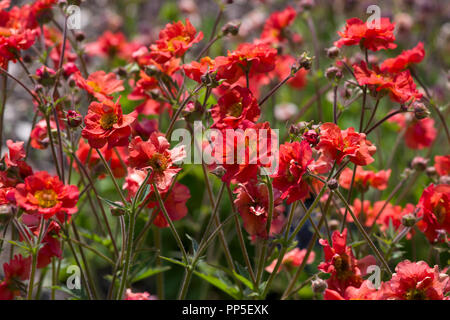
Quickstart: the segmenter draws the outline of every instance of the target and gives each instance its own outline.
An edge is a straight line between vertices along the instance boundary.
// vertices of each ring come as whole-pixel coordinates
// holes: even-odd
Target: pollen
[[[58,200],[57,198],[58,198],[57,194],[54,190],[50,189],[43,189],[45,190],[40,190],[35,192],[34,196],[38,201],[39,206],[43,208],[49,208],[53,207],[57,204]]]
[[[116,114],[112,113],[107,113],[103,115],[102,116],[100,120],[100,125],[104,130],[108,130],[112,128],[114,124],[116,124],[118,121],[118,117]]]
[[[167,169],[169,165],[169,161],[167,157],[162,154],[158,153],[156,153],[150,158],[149,162],[149,166],[153,168],[155,171],[160,172],[161,172]]]

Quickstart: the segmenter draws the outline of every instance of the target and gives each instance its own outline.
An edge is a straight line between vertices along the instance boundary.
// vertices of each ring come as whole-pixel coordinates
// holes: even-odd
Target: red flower
[[[211,108],[211,115],[214,121],[212,128],[216,128],[220,129],[229,128],[236,129],[240,124],[244,123],[244,127],[246,122],[256,122],[260,115],[260,109],[256,100],[249,89],[238,86],[235,86],[218,99],[218,104]]]
[[[401,71],[407,68],[412,64],[416,64],[421,62],[425,56],[425,52],[423,43],[419,42],[416,47],[410,50],[402,51],[401,54],[394,58],[386,59],[380,66],[381,71],[386,72],[392,73],[396,73]]]
[[[118,147],[113,149],[109,149],[105,146],[99,150],[109,164],[115,178],[121,178],[125,176],[127,172],[126,168],[122,162],[123,160],[126,166],[127,148],[125,147]],[[86,143],[84,139],[80,139],[78,147],[75,153],[79,160],[90,169],[98,169],[100,161],[100,157],[97,152]],[[74,160],[73,166],[78,170],[78,165]],[[104,178],[105,174],[101,174],[98,178],[100,179]],[[102,171],[103,169],[103,165],[100,165]]]
[[[167,24],[165,28],[160,31],[158,40],[150,48],[155,55],[155,60],[159,62],[164,62],[173,57],[182,57],[189,48],[194,44],[200,42],[203,38],[203,32],[198,33],[187,18],[184,25],[181,21],[171,24]]]
[[[238,195],[234,202],[239,213],[243,221],[245,230],[251,235],[263,238],[267,238],[267,224],[268,214],[269,198],[267,185],[254,181],[250,181],[240,185],[233,191]],[[272,217],[272,221],[270,229],[270,236],[280,232],[283,226],[284,218],[282,214],[283,210],[279,196],[279,192],[274,189],[274,208]]]
[[[276,49],[264,44],[258,44],[244,43],[239,45],[235,51],[229,52],[226,57],[220,56],[215,58],[217,74],[217,79],[225,79],[230,84],[232,84],[239,80],[240,76],[245,76],[246,72],[253,73],[266,73],[272,71],[275,67],[275,62],[277,54]]]
[[[272,73],[277,77],[279,81],[284,80],[289,74],[290,76],[292,66],[297,63],[296,59],[293,56],[285,54],[287,55],[281,55],[277,56],[275,68]],[[302,89],[306,85],[307,81],[306,77],[308,73],[307,69],[301,68],[296,72],[294,77],[288,80],[287,84],[293,88],[298,89]]]
[[[301,37],[298,35],[294,35],[286,34],[285,29],[293,23],[296,17],[297,13],[291,6],[287,6],[283,11],[279,11],[273,12],[267,20],[263,28],[261,36],[261,40],[268,44],[274,44],[285,41],[288,38],[295,38],[295,42],[301,42]]]
[[[446,286],[449,280],[448,276],[439,272],[438,265],[433,268],[429,267],[427,263],[423,261],[416,262],[412,262],[408,260],[404,260],[398,264],[392,277],[391,280],[383,284],[381,293],[382,299],[405,300],[445,300]]]
[[[324,300],[380,300],[380,292],[375,289],[373,285],[369,280],[365,280],[359,288],[351,286],[347,287],[342,295],[338,292],[334,290],[326,289],[324,293]]]
[[[152,169],[150,182],[155,183],[159,190],[166,191],[170,186],[175,176],[181,169],[173,163],[184,159],[186,155],[184,147],[178,147],[170,150],[170,145],[164,135],[155,131],[151,135],[148,141],[143,141],[141,137],[134,137],[129,145],[129,159],[128,159],[130,167],[140,169]]]
[[[279,165],[277,173],[273,177],[273,186],[282,192],[281,196],[282,200],[287,198],[287,203],[289,204],[299,200],[305,199],[309,193],[309,188],[307,183],[303,177],[307,170],[308,165],[312,162],[312,150],[308,142],[304,141],[300,142],[296,141],[292,143],[286,143],[280,146],[279,157]]]
[[[8,262],[3,264],[3,267],[5,279],[10,280],[17,279],[15,280],[24,281],[29,279],[30,274],[31,260],[31,256],[24,258],[20,253],[19,255],[15,255],[13,259]]]
[[[276,134],[270,127],[269,122],[264,123],[259,123],[247,128],[235,130],[231,129],[226,129],[221,131],[221,136],[215,137],[212,142],[213,150],[212,154],[216,161],[216,164],[222,165],[226,172],[221,181],[228,182],[239,182],[243,183],[256,178],[260,166],[274,169],[275,159],[274,160],[275,153],[274,149],[275,145],[278,141]]]
[[[89,43],[86,46],[86,51],[89,55],[96,56],[106,57],[111,58],[115,57],[116,55],[120,58],[126,60],[130,60],[134,52],[135,52],[142,47],[142,44],[135,42],[128,42],[124,34],[120,32],[114,33],[107,31],[101,35],[95,42]]]
[[[367,23],[357,18],[352,18],[347,20],[344,31],[338,32],[341,38],[333,44],[339,47],[345,46],[360,45],[372,51],[377,51],[383,49],[392,49],[396,48],[396,44],[394,44],[395,39],[394,32],[395,24],[390,22],[388,18],[381,18],[379,28],[375,27],[371,28],[368,27]]]
[[[132,289],[127,289],[126,291],[124,300],[157,300],[157,297],[153,295],[151,295],[147,292],[138,293],[134,293],[130,290]]]
[[[422,94],[417,91],[416,86],[409,70],[406,70],[395,74],[383,73],[375,66],[373,70],[368,68],[365,62],[363,61],[358,65],[354,63],[353,67],[356,79],[361,86],[365,85],[369,85],[370,88],[382,93],[388,93],[392,101],[402,104],[405,104],[422,98]]]
[[[320,128],[320,141],[317,147],[320,149],[325,157],[332,160],[336,160],[339,165],[344,158],[348,156],[350,161],[361,166],[367,165],[373,162],[375,160],[371,157],[376,151],[376,147],[367,139],[365,133],[356,133],[353,127],[351,127],[345,130],[341,130],[335,123],[323,123]]]
[[[77,187],[73,185],[64,185],[57,176],[52,176],[44,171],[35,173],[31,176],[27,177],[23,183],[17,185],[15,196],[17,205],[24,209],[28,214],[34,214],[43,215],[45,219],[48,219],[57,214],[60,220],[64,221],[64,214],[68,214],[69,216],[77,212],[76,203],[77,205],[79,191]]]
[[[441,176],[443,176],[450,175],[450,155],[446,155],[442,156],[435,156],[434,161],[435,159],[435,164],[434,166],[436,170],[437,173]]]
[[[83,138],[87,139],[91,148],[102,148],[106,143],[108,150],[116,146],[124,146],[128,144],[128,138],[131,133],[131,125],[136,119],[136,113],[132,112],[131,114],[125,115],[122,114],[122,109],[118,99],[116,103],[110,100],[105,100],[100,103],[96,102],[92,102],[89,107],[88,112],[84,120],[85,124],[85,127],[82,131]]]
[[[286,268],[294,268],[298,267],[302,264],[308,250],[304,249],[300,249],[296,247],[292,250],[286,253],[283,258],[282,263],[282,264],[278,270],[278,272],[280,272],[282,268],[281,269],[282,266]],[[266,272],[272,273],[279,259],[275,259],[270,265],[265,268]],[[315,254],[313,250],[311,252],[306,263],[308,264],[312,264],[313,263],[315,258]]]
[[[404,138],[405,140],[406,146],[412,149],[423,149],[431,146],[437,135],[437,131],[434,126],[434,120],[430,118],[427,118],[420,120],[415,119],[412,115],[408,114],[397,114],[388,120],[388,121],[397,123],[401,129],[406,129]]]
[[[404,208],[398,205],[395,206],[389,203],[388,204],[383,211],[376,221],[376,223],[380,226],[380,230],[384,232],[392,225],[393,229],[398,231],[402,224],[402,217],[408,214],[413,214],[415,207],[411,204],[406,204]],[[375,202],[367,220],[366,223],[367,226],[371,226],[374,220],[378,215],[381,209],[384,205],[386,201],[379,201]],[[407,236],[409,239],[412,235],[413,229]]]
[[[318,266],[319,270],[332,274],[328,280],[327,278],[328,289],[337,291],[339,294],[343,294],[348,286],[359,288],[363,281],[362,277],[366,271],[364,267],[375,263],[373,256],[367,256],[359,261],[354,256],[351,247],[346,246],[347,230],[345,228],[342,234],[337,231],[334,232],[332,236],[332,247],[328,242],[328,240],[320,239],[319,242],[323,247],[325,256],[325,261]]]
[[[11,140],[7,140],[7,146],[9,150],[9,154],[5,155],[5,162],[8,167],[14,167],[19,166],[20,162],[26,157],[26,154],[23,145],[24,147],[24,143],[23,141],[15,142],[15,143]]]
[[[423,192],[418,205],[420,209],[418,216],[423,218],[418,224],[418,225],[422,232],[424,232],[428,239],[432,243],[439,242],[443,242],[450,232],[450,185],[446,184],[435,185],[431,183]]]
[[[369,170],[365,170],[361,167],[357,167],[355,177],[354,184],[358,189],[364,192],[368,190],[369,186],[379,190],[385,190],[391,173],[391,169],[387,170],[381,170],[376,173]],[[342,172],[339,178],[339,183],[342,187],[346,189],[350,189],[352,179],[353,175],[353,170],[349,168],[345,168]]]
[[[103,71],[98,71],[89,75],[87,79],[84,79],[80,72],[74,74],[74,78],[76,82],[78,87],[85,90],[96,98],[101,102],[105,100],[114,98],[110,95],[124,90],[123,81],[116,78],[116,74],[112,73],[107,74]]]
[[[207,71],[211,72],[215,71],[215,61],[213,60],[208,56],[201,58],[200,62],[194,61],[193,60],[190,64],[186,64],[182,66],[186,74],[186,76],[195,81],[199,83],[201,83],[201,76],[205,74]]]

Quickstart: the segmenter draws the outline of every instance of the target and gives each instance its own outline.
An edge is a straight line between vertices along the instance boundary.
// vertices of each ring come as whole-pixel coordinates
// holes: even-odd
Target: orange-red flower
[[[56,215],[62,221],[64,221],[64,214],[71,215],[77,212],[77,204],[79,192],[77,187],[73,185],[64,185],[57,176],[52,176],[43,170],[25,178],[24,182],[16,186],[15,198],[18,206],[25,210],[27,213],[41,215],[46,219],[48,219]]]
[[[325,261],[318,266],[319,270],[332,274],[328,280],[327,278],[328,289],[337,291],[339,294],[343,294],[348,286],[359,288],[363,281],[362,277],[366,271],[364,267],[372,264],[376,264],[373,256],[368,256],[358,261],[354,256],[351,247],[346,245],[347,229],[343,230],[342,234],[336,231],[332,234],[332,247],[328,242],[328,240],[320,239],[319,242],[323,247],[325,257]]]
[[[158,40],[150,48],[154,54],[154,59],[161,63],[166,61],[173,57],[182,57],[185,53],[193,44],[197,43],[203,39],[203,32],[199,31],[198,35],[194,26],[190,22],[188,18],[184,24],[180,21],[171,24],[167,24],[165,28],[160,31]]]
[[[381,170],[378,172],[374,172],[369,170],[365,170],[361,167],[357,167],[354,182],[354,186],[359,190],[364,192],[368,190],[369,186],[379,190],[385,190],[391,173],[391,169],[387,170]],[[353,170],[349,168],[345,168],[342,172],[339,178],[339,183],[342,187],[346,189],[350,189],[352,179],[353,175]]]
[[[276,61],[275,69],[270,73],[274,75],[280,81],[284,80],[288,76],[291,74],[292,66],[296,65],[297,61],[293,56],[286,54],[277,56]],[[308,72],[305,68],[301,68],[296,72],[294,77],[287,81],[287,84],[293,88],[298,89],[302,89],[306,85],[307,81],[306,77],[307,77]]]
[[[211,72],[215,71],[215,60],[212,59],[208,56],[201,58],[199,62],[195,61],[192,61],[191,63],[183,65],[182,67],[186,74],[186,76],[195,81],[199,83],[201,83],[201,76],[205,74],[207,71]]]
[[[338,165],[344,158],[348,156],[349,160],[354,163],[361,166],[367,165],[373,162],[375,160],[371,157],[376,151],[376,147],[367,139],[365,133],[356,133],[353,127],[351,127],[345,130],[341,130],[335,123],[323,123],[320,128],[320,141],[317,146],[326,158],[337,161]]]
[[[278,271],[279,273],[282,269],[282,267],[287,269],[299,267],[302,264],[307,252],[307,249],[300,249],[296,247],[292,250],[286,253],[283,258],[282,263]],[[266,272],[272,273],[279,259],[275,259],[270,265],[265,268]],[[314,261],[315,257],[315,252],[311,251],[306,263],[311,265]]]
[[[397,123],[401,129],[406,129],[404,137],[406,146],[412,149],[418,149],[418,150],[430,147],[437,136],[437,131],[434,125],[434,119],[428,118],[423,119],[419,120],[415,119],[412,115],[398,114],[388,120],[388,121]]]
[[[268,238],[267,229],[267,225],[269,201],[268,189],[266,184],[257,182],[254,180],[240,185],[233,192],[237,194],[237,196],[234,202],[239,213],[243,221],[245,230],[251,235],[257,237],[264,238]],[[281,203],[280,195],[278,191],[274,189],[274,207],[271,226],[270,227],[270,236],[279,233],[282,229],[284,218],[282,214],[283,210]]]
[[[222,79],[226,80],[229,84],[232,84],[239,80],[240,77],[245,76],[246,72],[251,73],[266,73],[272,71],[275,67],[275,63],[277,52],[275,49],[265,44],[260,44],[244,43],[239,45],[235,51],[228,52],[226,57],[222,56],[216,57],[215,61],[216,65],[217,75],[218,80]]]
[[[153,295],[151,295],[147,292],[137,293],[139,292],[133,293],[131,289],[127,289],[126,291],[124,300],[157,300],[157,297]]]
[[[446,300],[445,294],[449,291],[447,285],[449,280],[449,276],[440,272],[438,266],[431,268],[425,261],[413,262],[405,260],[398,264],[390,281],[383,283],[381,290],[381,299],[399,300]]]
[[[136,119],[136,115],[135,111],[125,116],[122,112],[122,109],[118,98],[117,103],[107,99],[100,103],[96,102],[92,102],[89,107],[88,112],[84,120],[85,124],[85,127],[82,131],[82,137],[88,140],[89,144],[92,148],[101,148],[107,144],[107,148],[110,149],[116,146],[123,146],[128,145],[128,139],[131,133],[131,125]]]
[[[435,156],[434,161],[435,159],[435,164],[434,166],[436,170],[437,173],[441,176],[443,176],[450,175],[450,155],[445,155],[441,156]]]
[[[112,99],[112,94],[118,92],[123,91],[124,89],[122,80],[117,79],[116,74],[112,73],[106,74],[103,70],[97,71],[89,75],[87,79],[84,79],[80,72],[74,73],[74,78],[78,87],[85,90],[96,98],[101,102],[108,99]]]
[[[359,288],[351,286],[347,287],[342,295],[338,292],[334,290],[326,289],[324,293],[324,300],[380,300],[380,291],[374,288],[373,284],[369,280],[365,280]]]
[[[127,60],[131,60],[133,53],[140,49],[143,45],[136,41],[128,42],[124,34],[120,32],[114,33],[110,31],[106,31],[95,41],[86,45],[86,50],[87,54],[94,56],[113,58],[117,56],[122,59]]]
[[[31,264],[31,256],[24,258],[20,253],[19,255],[15,255],[13,259],[8,262],[3,264],[3,268],[5,277],[3,281],[0,284],[0,300],[13,300],[15,297],[20,295],[20,288],[17,284],[21,281],[24,281],[28,279],[30,274]]]
[[[369,27],[367,23],[357,18],[352,18],[347,21],[344,30],[338,32],[341,38],[333,44],[338,47],[346,46],[359,45],[372,51],[377,51],[383,49],[392,49],[396,48],[394,32],[395,24],[390,22],[389,18],[381,18],[379,27]]]
[[[183,146],[170,149],[170,144],[162,133],[154,132],[151,135],[148,141],[143,141],[141,137],[134,137],[129,145],[129,166],[138,169],[150,169],[151,171],[150,182],[155,183],[160,191],[166,191],[170,186],[175,176],[181,169],[174,163],[184,159],[186,154]]]
[[[285,143],[280,146],[279,155],[279,162],[278,171],[273,176],[273,186],[282,192],[281,197],[283,199],[287,199],[288,204],[292,203],[295,201],[305,199],[309,193],[309,188],[307,183],[303,177],[307,170],[308,166],[312,161],[312,150],[308,142],[304,141],[300,142],[296,141],[292,143]]]
[[[260,109],[256,100],[249,89],[238,86],[235,86],[218,99],[218,103],[211,110],[211,115],[214,121],[212,128],[216,128],[220,129],[229,128],[235,129],[241,125],[248,126],[244,123],[248,122],[252,123],[257,121],[260,115]]]
[[[423,43],[419,42],[416,47],[412,49],[403,51],[401,54],[394,58],[386,59],[380,66],[381,71],[385,72],[396,73],[408,68],[411,64],[415,64],[419,63],[423,60],[425,56],[425,52]]]
[[[426,236],[431,243],[440,242],[444,242],[450,232],[450,185],[446,184],[435,185],[431,183],[423,192],[418,205],[420,209],[418,216],[423,218],[419,221],[418,225],[421,230]]]
[[[419,99],[423,96],[417,89],[409,70],[402,71],[394,74],[381,72],[375,65],[373,69],[369,69],[364,61],[359,64],[354,64],[353,67],[356,79],[361,86],[365,85],[369,85],[369,88],[382,93],[388,93],[392,101],[402,104],[413,102]]]
[[[285,30],[293,23],[295,19],[297,14],[295,10],[291,6],[287,6],[284,10],[280,11],[273,12],[268,19],[267,19],[262,31],[261,38],[262,41],[268,44],[275,44],[284,41],[289,38],[297,42],[301,42],[301,38],[298,34],[293,35],[287,34]]]

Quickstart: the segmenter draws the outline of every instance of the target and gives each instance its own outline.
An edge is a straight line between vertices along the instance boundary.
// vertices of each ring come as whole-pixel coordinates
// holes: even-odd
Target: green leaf
[[[148,268],[146,271],[145,269],[138,273],[131,281],[131,283],[134,283],[145,279],[151,276],[155,275],[159,273],[164,272],[171,269],[171,267],[169,266],[163,266],[165,267],[155,268]]]
[[[229,295],[233,298],[235,299],[239,299],[239,291],[237,287],[236,286],[227,284],[224,280],[212,275],[205,274],[195,271],[194,270],[194,274],[208,282],[216,287]]]

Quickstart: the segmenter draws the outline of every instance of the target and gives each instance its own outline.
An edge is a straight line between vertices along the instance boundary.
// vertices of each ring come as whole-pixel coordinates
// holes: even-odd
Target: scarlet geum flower
[[[435,163],[434,167],[436,168],[436,172],[441,176],[446,176],[450,175],[450,155],[445,155],[441,156],[435,156],[434,161],[435,159]]]
[[[416,47],[412,49],[403,51],[401,54],[394,58],[386,59],[380,66],[381,71],[386,72],[392,73],[396,73],[401,71],[409,67],[410,65],[419,63],[423,60],[425,56],[425,52],[423,43],[419,42]]]
[[[116,74],[112,73],[107,74],[103,71],[96,71],[88,76],[85,80],[82,75],[78,72],[73,75],[75,81],[78,87],[85,90],[96,98],[101,102],[108,99],[112,99],[112,94],[118,92],[123,91],[124,89],[122,80],[117,79]]]
[[[307,249],[300,249],[296,247],[290,251],[285,254],[282,260],[282,264],[278,270],[279,273],[284,267],[286,269],[299,267],[302,264],[307,252]],[[266,272],[272,273],[279,259],[275,259],[270,265],[265,268]],[[315,257],[315,252],[311,251],[309,255],[306,263],[311,265],[314,261]]]

